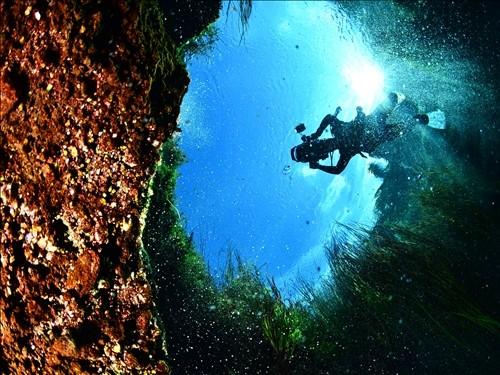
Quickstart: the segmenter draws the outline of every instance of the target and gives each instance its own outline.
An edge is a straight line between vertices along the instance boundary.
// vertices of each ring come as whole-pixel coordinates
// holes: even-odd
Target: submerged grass
[[[319,286],[301,285],[302,301],[294,304],[283,300],[272,280],[265,280],[257,269],[234,254],[228,260],[224,280],[216,283],[183,226],[175,205],[174,191],[178,167],[183,159],[174,141],[167,141],[162,149],[162,160],[151,183],[153,194],[150,198],[142,238],[149,260],[158,310],[163,320],[170,361],[175,374],[381,374],[408,373],[431,374],[494,374],[500,366],[497,354],[500,350],[500,262],[498,225],[500,213],[493,203],[498,203],[500,186],[463,171],[457,176],[440,170],[429,174],[428,189],[412,192],[408,202],[419,210],[412,221],[383,221],[372,231],[343,227],[327,246],[331,275]],[[156,42],[147,49],[158,54],[153,76],[157,83],[160,76],[171,73],[176,55],[170,50],[154,51],[162,21],[158,18],[157,9],[145,6],[153,2],[144,0],[140,20],[147,40]]]
[[[170,141],[163,146],[162,153],[163,164],[158,168],[152,184],[154,193],[150,200],[142,241],[151,261],[151,274],[155,290],[158,310],[165,326],[168,350],[172,367],[176,373],[195,374],[222,374],[226,373],[245,374],[257,369],[258,373],[268,373],[268,364],[272,362],[272,348],[264,340],[261,324],[262,316],[273,302],[272,296],[261,280],[256,269],[238,259],[228,262],[225,280],[221,285],[216,286],[201,256],[196,251],[190,238],[187,236],[172,204],[175,182],[177,175],[176,168],[182,159],[174,142]]]
[[[335,346],[323,345],[316,354],[318,363],[324,362],[324,358],[337,356],[338,360],[332,364],[344,370],[357,368],[358,373],[376,367],[376,373],[390,372],[391,368],[400,369],[408,365],[422,373],[460,373],[473,368],[482,369],[483,373],[494,370],[490,357],[498,344],[498,321],[485,310],[475,296],[468,293],[447,254],[450,249],[444,244],[416,234],[412,231],[402,228],[392,228],[389,232],[379,228],[369,233],[369,239],[362,233],[358,232],[361,244],[355,245],[340,241],[329,252],[332,277],[317,291],[306,288],[304,294],[317,320],[308,335],[325,342],[337,341]],[[352,229],[348,229],[350,236],[354,235]]]
[[[176,57],[174,43],[168,35],[165,28],[164,21],[164,16],[160,8],[157,0],[141,0],[139,3],[139,9],[138,28],[141,32],[141,39],[147,53],[154,62],[153,69],[150,73],[151,78],[150,91],[154,82],[158,81],[163,90],[165,85],[164,80],[175,70],[175,66],[177,62]]]
[[[328,250],[332,275],[318,290],[305,285],[301,290],[316,320],[307,335],[318,340],[319,351],[313,351],[316,364],[323,363],[322,369],[326,374],[332,367],[342,371],[386,373],[410,367],[416,373],[470,373],[493,374],[500,363],[494,354],[500,349],[499,302],[499,274],[498,233],[496,229],[500,218],[492,203],[498,199],[498,186],[470,175],[453,176],[443,173],[433,174],[432,188],[412,195],[412,203],[421,205],[422,213],[418,222],[393,226],[382,225],[369,232],[345,227],[343,233],[337,235]],[[334,347],[326,342],[335,342]],[[335,361],[324,361],[336,357]]]
[[[268,281],[271,289],[273,302],[264,314],[262,318],[263,335],[271,345],[274,351],[274,358],[273,369],[275,373],[284,374],[290,373],[295,352],[300,344],[305,340],[302,333],[304,321],[304,311],[297,305],[287,305],[283,300],[279,291],[273,280]]]
[[[163,164],[158,170],[153,183],[154,195],[151,200],[143,240],[154,267],[153,273],[159,310],[164,321],[173,370],[188,374],[283,374],[388,373],[401,372],[453,374],[460,373],[492,374],[499,364],[495,355],[500,347],[499,282],[496,224],[500,216],[491,206],[491,199],[495,199],[495,187],[486,190],[484,181],[465,184],[450,183],[441,176],[433,182],[434,189],[413,195],[414,203],[422,204],[422,220],[410,226],[380,226],[371,231],[343,227],[327,246],[331,275],[320,287],[301,285],[302,301],[296,305],[284,301],[271,279],[266,282],[255,267],[247,264],[236,255],[229,258],[224,280],[216,285],[201,257],[184,231],[172,204],[177,165],[183,160],[174,143],[170,141],[163,149]]]
[[[245,34],[248,28],[249,20],[252,12],[253,4],[253,0],[239,0],[237,1],[229,0],[226,10],[226,17],[228,17],[231,10],[238,10],[240,18],[241,32],[240,41],[241,43],[244,39]],[[233,4],[235,1],[238,5],[238,8]]]

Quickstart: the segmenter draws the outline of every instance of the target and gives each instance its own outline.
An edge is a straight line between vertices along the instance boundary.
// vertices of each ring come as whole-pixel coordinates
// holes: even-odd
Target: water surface
[[[195,56],[188,65],[191,82],[182,106],[180,124],[182,129],[181,146],[187,157],[187,162],[180,169],[177,193],[180,210],[185,217],[188,231],[192,231],[198,247],[204,254],[214,273],[219,273],[225,262],[228,248],[236,249],[243,257],[277,279],[279,286],[298,275],[306,279],[315,279],[326,271],[323,244],[330,236],[333,227],[337,222],[370,226],[375,222],[374,195],[382,181],[368,171],[369,164],[375,160],[356,156],[341,175],[333,176],[290,161],[289,149],[301,141],[293,129],[298,122],[305,122],[308,133],[314,131],[323,117],[340,105],[344,109],[338,118],[352,120],[357,105],[361,105],[368,113],[384,96],[384,73],[375,60],[363,35],[335,4],[324,2],[255,2],[247,31],[242,40],[238,14],[233,8],[217,21],[218,39],[209,55]]]

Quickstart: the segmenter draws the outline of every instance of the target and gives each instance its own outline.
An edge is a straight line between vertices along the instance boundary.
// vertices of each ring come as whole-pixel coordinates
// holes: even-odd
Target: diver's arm
[[[317,162],[314,162],[310,163],[310,167],[314,169],[318,169],[331,174],[339,174],[344,171],[352,157],[351,155],[344,154],[340,154],[340,158],[339,160],[335,166],[328,166],[322,165]]]

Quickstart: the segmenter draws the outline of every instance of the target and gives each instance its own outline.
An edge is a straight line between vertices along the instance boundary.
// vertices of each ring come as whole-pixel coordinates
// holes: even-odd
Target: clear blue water
[[[289,155],[290,148],[301,141],[293,129],[296,124],[305,122],[308,134],[316,129],[324,115],[332,113],[339,104],[344,109],[338,117],[347,121],[354,117],[356,105],[361,105],[368,114],[384,96],[384,73],[375,61],[363,36],[334,4],[323,2],[274,1],[254,3],[249,26],[242,41],[238,13],[231,8],[227,19],[224,15],[218,20],[219,38],[209,55],[196,56],[187,64],[191,82],[183,102],[179,122],[182,129],[180,144],[188,160],[181,168],[177,188],[177,205],[185,218],[187,231],[192,232],[198,248],[205,256],[214,274],[219,274],[225,263],[228,248],[236,249],[244,258],[275,278],[279,286],[288,287],[298,277],[314,281],[327,271],[323,247],[336,223],[372,225],[375,221],[374,196],[382,181],[368,172],[368,164],[375,161],[356,156],[341,175],[333,176],[293,162]]]

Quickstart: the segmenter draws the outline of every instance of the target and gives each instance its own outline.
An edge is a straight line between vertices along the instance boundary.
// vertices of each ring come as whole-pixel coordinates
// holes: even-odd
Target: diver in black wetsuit
[[[337,149],[341,155],[336,165],[322,165],[317,161],[310,161],[309,166],[313,169],[318,169],[331,174],[340,174],[347,166],[351,158],[358,154],[366,158],[363,152],[370,153],[374,151],[378,146],[387,141],[394,139],[403,131],[405,126],[403,122],[408,123],[416,120],[421,122],[419,115],[415,116],[416,108],[413,104],[408,103],[400,116],[401,123],[396,123],[388,124],[387,121],[388,116],[393,113],[396,107],[400,105],[397,93],[390,93],[387,101],[377,107],[373,113],[369,115],[365,115],[361,107],[356,108],[357,113],[356,118],[349,122],[343,122],[336,117],[341,110],[338,106],[334,115],[329,114],[324,117],[316,131],[309,136],[313,140],[318,139],[329,124],[332,137],[330,147],[332,152]]]

